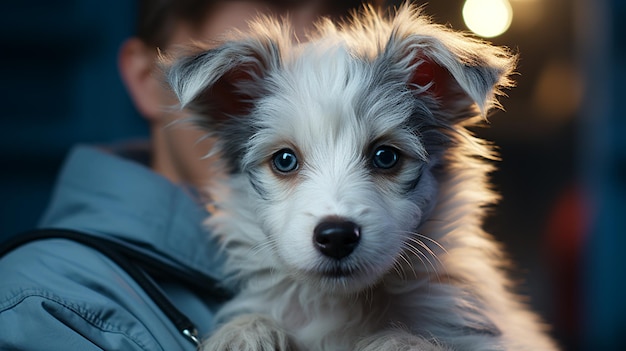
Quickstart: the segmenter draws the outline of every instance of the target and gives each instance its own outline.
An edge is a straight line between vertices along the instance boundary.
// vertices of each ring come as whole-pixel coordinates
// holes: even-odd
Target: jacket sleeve
[[[137,284],[124,271],[98,252],[72,242],[57,240],[48,240],[23,246],[0,259],[0,350],[44,350],[48,351],[87,350],[122,350],[127,351],[194,350],[193,345],[180,334],[170,321]]]
[[[0,312],[0,350],[106,350],[161,350],[159,346],[152,342],[149,335],[142,335],[141,328],[131,325],[138,323],[129,319],[127,325],[115,325],[100,318],[99,314],[76,305],[72,306],[47,293],[32,291],[23,293],[15,297],[15,302]],[[134,335],[128,332],[133,331]]]

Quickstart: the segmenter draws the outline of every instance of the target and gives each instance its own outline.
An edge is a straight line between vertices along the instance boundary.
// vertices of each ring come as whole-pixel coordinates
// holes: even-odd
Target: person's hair
[[[174,26],[178,23],[183,22],[194,28],[201,25],[212,5],[222,0],[138,0],[135,35],[146,44],[155,47],[162,47],[167,44]],[[382,6],[383,0],[331,0],[326,2],[322,15],[334,17],[341,17],[346,15],[352,10],[360,8],[365,3],[369,3],[375,6]],[[255,0],[261,3],[289,8],[302,3],[298,0]]]

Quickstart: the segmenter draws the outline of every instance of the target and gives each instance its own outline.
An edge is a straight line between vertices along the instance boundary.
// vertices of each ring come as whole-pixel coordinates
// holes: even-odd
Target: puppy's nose
[[[330,219],[322,222],[317,225],[314,230],[314,242],[320,252],[325,255],[337,259],[341,259],[351,254],[358,244],[361,235],[359,226],[353,222],[340,219]]]

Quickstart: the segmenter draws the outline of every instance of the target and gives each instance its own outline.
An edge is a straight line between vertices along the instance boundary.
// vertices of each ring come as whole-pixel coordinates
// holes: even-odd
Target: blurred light
[[[550,119],[546,121],[555,124],[560,124],[572,119],[575,115],[581,104],[584,92],[584,86],[583,79],[579,70],[575,65],[567,60],[560,59],[556,59],[548,62],[543,68],[539,76],[535,87],[532,101],[535,107],[541,114]]]
[[[509,27],[511,23],[513,14],[512,8],[508,0],[466,0],[462,11],[464,20],[468,28],[477,35],[488,38],[497,36],[505,32]]]

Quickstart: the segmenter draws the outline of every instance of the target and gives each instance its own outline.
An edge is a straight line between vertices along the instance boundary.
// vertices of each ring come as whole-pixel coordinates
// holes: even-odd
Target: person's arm
[[[118,315],[127,313],[111,302],[107,309],[97,311],[81,305],[65,302],[49,293],[34,290],[24,292],[13,297],[12,301],[6,302],[0,311],[0,350],[43,350],[52,351],[81,350],[85,351],[92,350],[160,350],[161,348],[142,325],[130,315],[122,316]],[[111,323],[111,314],[118,314],[116,320],[120,323]]]
[[[87,350],[195,350],[194,346],[182,336],[172,323],[127,273],[99,252],[77,243],[64,240],[43,240],[18,248],[0,259],[0,350],[44,350],[48,351]]]

